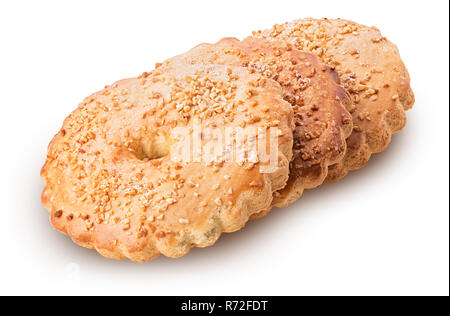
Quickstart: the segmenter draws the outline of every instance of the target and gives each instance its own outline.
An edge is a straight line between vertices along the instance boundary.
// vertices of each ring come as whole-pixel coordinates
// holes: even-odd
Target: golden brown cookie
[[[275,40],[281,40],[291,44],[296,48],[313,53],[318,56],[324,63],[338,71],[342,83],[353,96],[356,105],[352,110],[354,125],[353,132],[347,141],[348,148],[345,159],[330,168],[327,181],[336,181],[346,175],[348,171],[358,169],[364,166],[370,158],[371,154],[383,151],[390,143],[392,133],[399,131],[403,128],[406,122],[405,110],[411,109],[414,102],[414,95],[410,87],[410,80],[408,72],[400,57],[397,47],[383,36],[377,28],[364,26],[350,21],[339,19],[332,20],[326,19],[301,19],[292,22],[276,25],[271,29],[252,33],[254,37]]]
[[[290,102],[294,110],[296,127],[294,134],[294,158],[291,164],[289,180],[285,188],[275,193],[274,206],[283,207],[295,201],[300,197],[304,190],[316,187],[322,183],[326,177],[330,165],[338,163],[343,159],[346,148],[345,140],[350,134],[352,130],[352,119],[345,107],[353,107],[351,98],[342,87],[337,84],[337,73],[322,64],[315,55],[293,49],[292,45],[281,42],[269,41],[253,38],[240,41],[234,38],[225,38],[215,44],[202,44],[183,54],[170,59],[162,64],[162,67],[176,67],[181,64],[212,63],[247,67],[253,72],[259,73],[278,82],[282,87],[284,99]]]
[[[241,229],[252,215],[267,213],[271,206],[273,191],[283,188],[287,180],[292,152],[293,111],[289,103],[283,100],[280,86],[276,82],[258,74],[252,74],[245,68],[214,65],[184,65],[175,69],[155,70],[135,78],[120,81],[85,99],[65,121],[61,129],[49,145],[47,160],[40,173],[46,185],[42,195],[42,203],[49,210],[52,224],[58,230],[68,235],[77,243],[85,247],[95,249],[105,257],[117,259],[127,258],[140,262],[151,260],[161,253],[170,257],[182,257],[193,247],[211,246],[223,232],[232,232]],[[182,148],[185,140],[172,133],[176,129],[186,132],[180,136],[188,136],[196,120],[205,128],[257,128],[265,132],[276,130],[275,141],[277,153],[276,170],[262,172],[262,167],[269,163],[251,159],[245,145],[250,139],[233,140],[236,148],[243,148],[248,155],[242,160],[215,159],[211,161],[177,160],[175,148]],[[201,144],[208,145],[208,140]]]

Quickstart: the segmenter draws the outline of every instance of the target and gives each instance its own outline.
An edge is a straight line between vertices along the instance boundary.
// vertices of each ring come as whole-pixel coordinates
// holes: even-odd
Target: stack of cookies
[[[202,44],[185,53],[166,60],[138,77],[119,81],[86,98],[65,121],[60,131],[50,143],[46,162],[40,173],[46,185],[42,194],[42,202],[50,213],[51,222],[56,229],[70,236],[77,244],[96,250],[105,257],[145,262],[162,254],[171,257],[182,257],[193,247],[212,246],[223,232],[232,232],[241,229],[248,220],[264,216],[274,207],[285,207],[298,200],[305,189],[312,189],[326,182],[336,182],[349,172],[363,167],[373,153],[381,152],[389,145],[392,133],[402,130],[406,122],[405,111],[413,107],[414,99],[408,72],[400,57],[397,47],[382,36],[378,29],[339,19],[301,19],[256,32],[243,40],[225,38],[214,44]]]

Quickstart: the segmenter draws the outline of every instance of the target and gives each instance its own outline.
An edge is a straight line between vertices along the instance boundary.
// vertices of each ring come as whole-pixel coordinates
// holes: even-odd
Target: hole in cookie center
[[[168,156],[170,153],[170,141],[169,137],[163,134],[157,133],[140,140],[140,142],[138,142],[136,150],[135,150],[137,158],[143,160],[150,160],[159,159]]]

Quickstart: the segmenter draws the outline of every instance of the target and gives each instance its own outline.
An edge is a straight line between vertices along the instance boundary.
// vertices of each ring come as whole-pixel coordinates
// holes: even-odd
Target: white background
[[[0,1],[0,115],[1,119],[0,240],[0,294],[130,294],[169,295],[448,295],[449,287],[449,90],[448,1],[442,1],[231,1],[126,1]],[[223,236],[214,247],[194,250],[182,259],[161,258],[145,264],[107,260],[92,251],[77,246],[50,226],[47,213],[40,203],[41,182],[39,172],[45,158],[47,144],[60,127],[63,120],[84,97],[119,79],[134,76],[152,69],[155,63],[182,52],[201,42],[214,42],[225,36],[245,37],[253,30],[270,27],[276,23],[309,16],[351,19],[363,24],[378,26],[385,36],[397,44],[410,73],[417,100],[414,109],[408,113],[408,123],[405,129],[394,137],[388,150],[374,157],[364,169],[353,173],[337,184],[329,184],[305,193],[302,199],[287,209],[275,209],[267,218],[249,223],[243,231]]]

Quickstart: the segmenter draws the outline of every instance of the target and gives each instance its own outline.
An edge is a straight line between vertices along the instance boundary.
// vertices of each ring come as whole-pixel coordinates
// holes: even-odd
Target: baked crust
[[[241,229],[252,215],[268,213],[271,206],[273,191],[281,189],[287,181],[292,153],[293,112],[289,103],[283,100],[280,85],[260,75],[250,73],[246,68],[215,65],[184,65],[175,69],[158,69],[135,78],[122,80],[85,99],[65,121],[60,131],[50,143],[46,162],[40,173],[46,185],[42,193],[42,202],[50,214],[51,222],[56,229],[68,235],[79,245],[96,250],[105,257],[116,259],[128,258],[134,261],[143,262],[153,259],[161,253],[170,257],[182,257],[193,247],[205,247],[214,244],[222,232],[231,232]],[[262,163],[226,161],[218,161],[207,165],[201,162],[175,162],[170,151],[164,153],[164,146],[174,146],[177,140],[155,142],[156,136],[166,135],[176,127],[189,127],[196,118],[206,126],[243,126],[264,128],[277,127],[280,132],[277,137],[280,163],[274,173],[261,173],[259,168]],[[267,112],[268,104],[272,110]]]
[[[294,133],[294,157],[291,163],[289,180],[285,188],[275,193],[273,206],[283,207],[295,202],[302,194],[304,190],[314,188],[322,184],[327,175],[329,166],[338,163],[343,159],[346,148],[346,139],[352,131],[352,119],[346,108],[353,108],[352,99],[343,87],[338,85],[338,74],[328,67],[324,66],[315,55],[294,49],[292,45],[277,41],[270,41],[254,38],[248,38],[242,41],[234,38],[225,38],[214,44],[201,44],[187,52],[163,62],[162,67],[176,67],[183,64],[210,63],[246,67],[252,71],[263,75],[276,81],[281,85],[285,100],[290,102],[294,111],[296,127]]]
[[[314,19],[308,18],[273,26],[270,30],[253,32],[253,36],[270,40],[281,40],[291,44],[298,49],[314,53],[327,65],[338,71],[343,86],[352,94],[355,106],[351,110],[354,124],[353,132],[347,141],[347,151],[345,159],[329,168],[327,180],[331,182],[336,181],[343,177],[351,170],[359,169],[367,163],[372,153],[381,152],[389,145],[392,133],[399,131],[403,128],[406,122],[405,110],[410,109],[414,103],[414,95],[410,87],[410,78],[407,70],[400,57],[397,47],[383,36],[377,28],[364,26],[347,20],[337,19]]]

